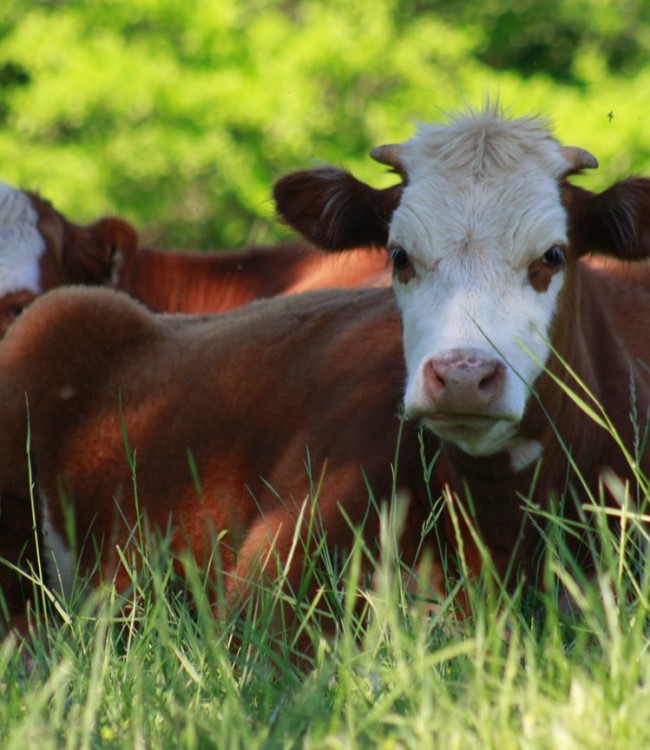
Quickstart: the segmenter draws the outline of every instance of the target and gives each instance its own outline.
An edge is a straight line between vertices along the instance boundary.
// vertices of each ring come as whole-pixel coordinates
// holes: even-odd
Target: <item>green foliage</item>
[[[41,192],[72,219],[87,221],[105,212],[123,215],[145,231],[146,240],[188,247],[240,246],[248,242],[277,239],[285,231],[274,222],[270,190],[273,181],[287,170],[321,162],[336,162],[380,186],[390,179],[366,155],[371,146],[409,137],[417,120],[439,120],[441,111],[479,103],[486,93],[497,95],[518,114],[538,110],[553,119],[560,139],[590,148],[603,163],[602,176],[590,176],[590,185],[601,186],[623,173],[650,168],[650,142],[645,131],[644,110],[650,91],[650,71],[643,66],[650,50],[647,3],[635,0],[613,4],[602,0],[534,2],[422,0],[214,0],[7,0],[0,18],[0,155],[3,180]]]

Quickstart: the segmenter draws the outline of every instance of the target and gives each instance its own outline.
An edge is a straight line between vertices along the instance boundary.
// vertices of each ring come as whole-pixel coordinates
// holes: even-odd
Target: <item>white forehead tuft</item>
[[[16,291],[27,290],[37,294],[41,291],[40,280],[40,260],[45,250],[45,242],[38,229],[38,214],[27,194],[6,184],[0,184],[0,297]]]
[[[566,212],[561,200],[559,180],[571,168],[557,141],[551,136],[545,121],[532,117],[506,120],[495,107],[489,107],[480,112],[470,112],[452,117],[446,125],[422,125],[416,135],[397,148],[398,157],[407,179],[400,204],[393,215],[390,227],[390,242],[406,246],[412,256],[428,267],[448,252],[473,247],[475,257],[488,251],[496,263],[505,261],[516,267],[526,265],[553,245],[566,242]]]
[[[521,166],[535,164],[557,178],[567,171],[567,162],[560,152],[560,145],[551,135],[547,121],[531,116],[512,119],[506,119],[496,106],[488,106],[484,110],[467,112],[451,116],[446,124],[420,126],[416,136],[404,143],[400,155],[410,179],[417,179],[423,171],[428,172],[433,168],[446,172],[461,172],[474,178],[515,171]]]

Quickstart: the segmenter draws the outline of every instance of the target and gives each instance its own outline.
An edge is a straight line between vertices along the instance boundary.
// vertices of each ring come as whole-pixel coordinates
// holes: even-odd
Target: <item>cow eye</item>
[[[556,268],[565,264],[565,251],[563,247],[559,245],[554,245],[546,251],[542,257],[542,259],[547,266]]]
[[[403,248],[399,246],[394,246],[390,251],[389,256],[393,262],[394,268],[397,271],[404,270],[409,264],[409,257],[407,252]]]
[[[16,320],[22,313],[24,309],[22,306],[17,305],[13,305],[6,308],[5,312],[5,316],[6,320],[10,323]]]

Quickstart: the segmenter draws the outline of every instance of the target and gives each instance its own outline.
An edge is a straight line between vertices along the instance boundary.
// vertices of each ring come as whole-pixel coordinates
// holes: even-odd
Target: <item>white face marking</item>
[[[399,157],[409,179],[390,224],[389,246],[405,249],[410,266],[401,279],[397,272],[394,284],[403,324],[404,347],[408,376],[405,397],[406,415],[421,417],[435,433],[473,455],[491,455],[512,445],[533,385],[548,358],[550,330],[564,278],[563,267],[551,272],[545,289],[531,286],[528,268],[555,245],[567,245],[567,216],[560,197],[559,180],[569,167],[558,145],[539,123],[528,119],[505,121],[492,111],[452,121],[450,125],[423,128],[417,136],[400,147]],[[500,381],[489,401],[464,393],[450,401],[433,394],[438,386],[488,362],[497,363],[495,376],[486,375],[485,383]],[[463,361],[449,376],[448,361]]]
[[[7,294],[25,290],[37,294],[41,292],[40,279],[40,261],[46,249],[44,240],[37,227],[39,217],[28,195],[5,184],[0,184],[0,298]]]
[[[49,585],[62,593],[65,599],[69,600],[73,591],[75,566],[71,552],[61,534],[54,528],[49,511],[48,500],[42,492],[40,498],[41,502],[42,522],[41,528],[44,547],[44,557],[45,571]]]

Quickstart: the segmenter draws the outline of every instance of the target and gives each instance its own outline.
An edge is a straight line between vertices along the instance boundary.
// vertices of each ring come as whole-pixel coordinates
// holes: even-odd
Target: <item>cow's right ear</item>
[[[593,193],[573,185],[565,185],[565,201],[568,209],[573,246],[578,254],[597,253],[608,255],[623,260],[645,260],[650,258],[650,179],[636,177],[626,179],[616,183],[601,193]]]
[[[325,250],[338,251],[364,246],[385,247],[388,239],[388,229],[391,217],[400,200],[402,189],[401,184],[381,190],[375,189],[353,177],[349,172],[332,167],[301,171],[286,175],[276,182],[273,192],[279,216],[311,242]]]
[[[63,249],[63,264],[71,279],[78,283],[110,283],[116,272],[128,265],[138,249],[139,239],[136,230],[126,221],[113,217],[107,217],[99,220],[86,227],[74,227],[66,239]]]

